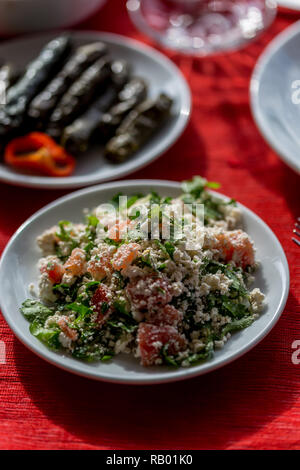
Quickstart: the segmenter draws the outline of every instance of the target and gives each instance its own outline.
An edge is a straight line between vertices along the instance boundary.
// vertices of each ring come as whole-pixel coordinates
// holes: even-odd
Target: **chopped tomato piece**
[[[85,251],[79,248],[75,248],[72,252],[69,258],[66,262],[64,266],[65,271],[67,274],[71,274],[73,276],[79,276],[83,275],[86,271],[86,255]]]
[[[47,265],[42,266],[41,269],[41,273],[47,273],[50,280],[53,284],[59,284],[61,281],[64,274],[64,267],[57,261],[53,260],[48,262]]]
[[[138,331],[138,341],[141,357],[141,362],[143,366],[149,366],[155,364],[157,360],[161,357],[162,348],[166,345],[168,354],[172,355],[176,354],[186,346],[186,340],[184,336],[179,333],[177,329],[172,326],[164,325],[166,326],[158,326],[145,323],[140,323]]]
[[[60,328],[65,335],[73,341],[76,341],[78,338],[78,334],[76,330],[72,328],[69,327],[67,323],[68,319],[67,317],[61,317],[58,321],[57,323]]]
[[[222,232],[216,235],[217,240],[216,244],[216,248],[221,251],[223,257],[227,261],[234,261],[236,265],[242,267],[244,270],[248,265],[252,266],[255,261],[255,257],[253,245],[248,235],[239,229],[234,231]]]
[[[99,281],[105,278],[108,274],[112,272],[112,268],[111,257],[109,253],[105,253],[101,254],[98,254],[100,255],[96,258],[89,261],[87,267],[87,272],[89,272],[96,281]]]
[[[125,221],[121,221],[121,222],[117,220],[115,225],[114,225],[108,230],[107,234],[108,238],[109,238],[117,242],[121,241],[126,235],[127,233],[127,229],[130,222],[129,220]]]
[[[117,252],[114,257],[113,262],[113,268],[118,271],[120,271],[129,267],[132,263],[138,256],[140,245],[136,243],[131,243],[127,244],[124,244],[119,247]]]
[[[100,325],[102,325],[113,311],[113,308],[111,304],[112,296],[110,289],[104,284],[100,284],[93,296],[91,300],[91,304],[93,311],[97,314],[97,318],[96,322]]]

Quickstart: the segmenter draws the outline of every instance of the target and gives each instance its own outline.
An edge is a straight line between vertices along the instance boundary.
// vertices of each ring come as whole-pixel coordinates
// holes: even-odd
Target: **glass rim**
[[[245,47],[260,36],[273,22],[277,13],[277,0],[265,0],[266,10],[264,17],[263,26],[264,27],[256,29],[254,35],[248,37],[240,35],[240,36],[228,41],[223,41],[216,44],[210,43],[210,44],[202,42],[205,45],[197,46],[198,45],[184,47],[176,44],[166,38],[164,34],[150,27],[142,13],[142,0],[126,0],[126,6],[130,19],[137,29],[139,31],[152,39],[164,48],[185,55],[197,56],[202,57],[219,54],[225,52],[233,52]]]

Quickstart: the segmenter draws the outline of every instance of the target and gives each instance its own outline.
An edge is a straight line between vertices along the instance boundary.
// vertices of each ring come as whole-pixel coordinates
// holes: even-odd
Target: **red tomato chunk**
[[[161,357],[161,351],[164,345],[168,344],[167,353],[173,355],[177,353],[185,347],[186,343],[185,337],[179,333],[177,329],[168,325],[162,326],[158,326],[145,323],[140,323],[138,331],[138,341],[141,357],[141,362],[143,366],[149,366],[155,364],[157,360]]]
[[[91,300],[91,305],[94,312],[97,313],[97,320],[96,320],[99,325],[103,324],[112,312],[113,310],[111,303],[112,296],[109,288],[103,284],[100,284],[93,296]]]
[[[49,263],[41,268],[41,273],[47,273],[50,280],[53,284],[59,284],[61,281],[64,274],[64,268],[62,265],[55,261],[50,261]]]

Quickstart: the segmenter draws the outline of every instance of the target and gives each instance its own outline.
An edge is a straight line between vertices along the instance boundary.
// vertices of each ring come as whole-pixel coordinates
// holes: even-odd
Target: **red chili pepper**
[[[51,137],[46,134],[38,132],[34,132],[22,137],[20,137],[13,140],[8,144],[5,150],[4,159],[7,164],[16,168],[31,170],[48,176],[59,177],[63,177],[70,176],[73,172],[76,164],[75,160],[71,155],[67,153],[65,149],[56,143]]]

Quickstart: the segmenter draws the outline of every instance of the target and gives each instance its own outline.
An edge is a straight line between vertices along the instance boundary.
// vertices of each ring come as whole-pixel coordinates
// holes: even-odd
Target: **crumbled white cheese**
[[[53,293],[53,285],[49,278],[47,273],[43,273],[40,275],[39,284],[39,296],[41,300],[47,303],[50,302],[54,302],[57,300],[57,296]]]
[[[38,237],[37,238],[37,244],[41,250],[44,257],[54,254],[55,254],[55,245],[58,241],[59,240],[57,236],[56,235],[57,230],[58,232],[58,228],[59,227],[55,226],[45,231],[43,234]]]
[[[72,350],[72,341],[65,333],[61,332],[60,334],[59,332],[59,338],[58,336],[59,341],[63,347],[69,350]]]
[[[262,310],[263,304],[265,297],[263,293],[257,288],[256,288],[252,290],[250,294],[250,302],[254,313],[258,313]]]
[[[128,345],[133,339],[132,335],[124,332],[121,336],[116,342],[114,346],[114,348],[115,354],[119,354],[123,352],[127,353],[131,351],[128,349]]]

